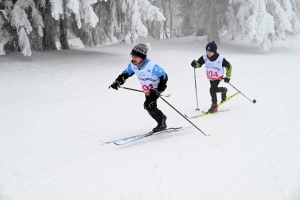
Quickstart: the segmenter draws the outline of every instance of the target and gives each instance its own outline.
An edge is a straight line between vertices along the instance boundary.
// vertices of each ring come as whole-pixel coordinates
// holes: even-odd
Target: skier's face
[[[143,59],[137,56],[133,55],[132,56],[132,62],[134,65],[138,65]]]
[[[211,51],[206,50],[206,53],[208,57],[212,57],[214,54],[214,52],[209,52]]]

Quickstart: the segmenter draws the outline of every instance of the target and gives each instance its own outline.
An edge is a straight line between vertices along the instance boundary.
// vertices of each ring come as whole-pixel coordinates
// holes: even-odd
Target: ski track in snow
[[[144,96],[140,93],[122,89],[117,91],[107,88],[130,62],[129,54],[134,45],[119,44],[109,47],[90,48],[62,51],[34,52],[32,57],[25,57],[18,53],[1,56],[0,64],[0,153],[0,200],[81,199],[89,200],[100,199],[188,200],[197,199],[214,200],[218,199],[229,200],[296,200],[300,198],[299,186],[300,170],[300,127],[300,96],[297,89],[299,81],[299,36],[290,36],[289,40],[295,45],[289,50],[282,48],[280,43],[273,45],[269,53],[263,54],[258,51],[258,47],[246,45],[244,41],[239,40],[220,45],[218,50],[233,66],[232,78],[230,83],[248,97],[251,101],[240,94],[223,105],[219,109],[230,109],[226,112],[189,120],[211,137],[205,136],[163,101],[159,99],[158,106],[168,117],[167,123],[169,127],[185,126],[185,130],[148,137],[125,146],[101,145],[99,139],[106,141],[138,134],[146,133],[156,125],[143,108]],[[198,104],[201,111],[194,111],[197,107],[195,92],[194,70],[190,65],[191,61],[198,58],[203,54],[206,43],[204,37],[185,37],[164,41],[157,41],[150,38],[142,38],[140,42],[150,42],[152,49],[149,53],[149,58],[161,65],[166,71],[169,77],[168,87],[165,94],[171,93],[171,98],[164,98],[182,114],[195,115],[207,110],[210,106],[209,85],[204,68],[196,69]],[[140,85],[136,78],[132,77],[126,81],[125,87],[139,89]],[[237,90],[222,81],[220,85],[229,88],[228,95],[234,94]],[[251,103],[252,99],[258,100],[256,104]]]

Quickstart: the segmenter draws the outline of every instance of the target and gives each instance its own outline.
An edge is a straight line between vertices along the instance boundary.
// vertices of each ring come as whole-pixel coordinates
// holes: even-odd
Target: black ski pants
[[[217,103],[217,95],[216,93],[221,91],[219,90],[218,86],[220,82],[220,80],[213,80],[215,81],[210,80],[210,86],[211,84],[210,91],[211,99],[212,103],[216,103],[215,104]]]
[[[144,109],[146,109],[151,117],[153,118],[158,122],[160,122],[163,117],[164,119],[164,113],[163,115],[162,111],[157,108],[157,99],[160,97],[153,93],[151,93],[147,96],[146,94],[145,96]]]

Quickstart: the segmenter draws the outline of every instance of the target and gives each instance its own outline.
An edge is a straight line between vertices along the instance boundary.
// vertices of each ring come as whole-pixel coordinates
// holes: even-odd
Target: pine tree
[[[232,36],[232,40],[236,39],[236,38],[241,32],[238,20],[237,21],[236,15],[238,7],[237,4],[235,5],[232,4],[228,6],[228,11],[226,13],[227,28],[228,34],[231,34]]]
[[[20,0],[16,1],[12,1],[12,6],[7,9],[11,9],[9,17],[11,25],[15,28],[18,36],[18,45],[22,52],[25,56],[31,56],[32,53],[31,48],[31,44],[28,36],[31,35],[31,36],[42,37],[43,35],[43,23],[42,18],[37,9],[36,6],[35,2],[32,0]],[[39,44],[35,44],[35,48],[40,49]],[[33,30],[33,25],[36,29],[36,32],[32,32]],[[39,40],[38,38],[34,40]],[[31,22],[28,20],[31,19]],[[27,15],[29,14],[30,16]]]
[[[220,36],[219,32],[225,23],[226,15],[227,8],[229,4],[228,0],[218,1],[220,0],[213,0],[209,1],[201,0],[190,0],[186,1],[182,0],[182,5],[181,10],[183,13],[183,20],[182,26],[186,31],[190,31],[189,35],[190,34],[195,32],[201,30],[201,32],[205,32],[207,35],[207,42],[214,41],[218,44],[220,40]]]
[[[49,0],[46,0],[41,6],[43,9],[43,14],[44,28],[43,33],[44,31],[43,40],[43,49],[46,50],[57,50],[55,39],[57,37],[56,28],[58,26],[58,22],[52,17],[51,7],[52,8],[51,4]]]
[[[98,2],[94,8],[96,13],[99,18],[99,23],[93,31],[93,40],[95,44],[95,40],[102,45],[113,44],[118,42],[123,41],[127,43],[137,43],[140,37],[144,37],[149,33],[146,26],[147,20],[154,21],[161,21],[165,19],[161,12],[160,12],[156,6],[150,4],[150,2],[146,0],[110,0],[106,2]],[[99,38],[101,39],[94,39]]]
[[[70,24],[72,20],[73,16],[75,20],[78,28],[82,28],[82,27],[82,23],[87,24],[88,24],[93,27],[95,27],[99,20],[92,7],[92,3],[93,4],[97,2],[97,0],[50,0],[52,7],[52,15],[55,19],[60,21],[59,26],[60,34],[60,38],[61,48],[64,49],[68,49],[70,48],[68,42],[68,29],[70,28]],[[83,28],[87,28],[90,26],[85,26]]]
[[[161,38],[161,31],[162,23],[155,20],[146,20],[146,23],[145,21],[148,30],[148,34],[152,36],[154,38],[160,40]],[[157,0],[149,2],[154,6],[160,8],[161,8],[161,1],[163,0]]]
[[[181,5],[180,10],[182,14],[181,15],[183,22],[182,20],[181,31],[184,36],[185,36],[193,34],[195,31],[195,27],[193,19],[194,13],[196,12],[192,9],[195,8],[194,3],[194,1],[190,0],[181,0]]]
[[[236,17],[238,21],[238,25],[234,23],[228,23],[231,25],[238,27],[241,35],[247,35],[250,39],[252,44],[259,44],[261,51],[268,52],[269,48],[273,41],[280,39],[285,39],[287,33],[297,33],[299,30],[299,21],[296,13],[295,12],[297,6],[292,4],[290,0],[267,0],[269,1],[261,0],[231,0],[230,2],[232,7],[236,6],[238,8],[236,12]],[[294,3],[300,0],[292,0]]]
[[[275,37],[281,39],[285,39],[286,33],[287,31],[290,32],[292,31],[292,27],[289,19],[287,14],[281,6],[277,0],[269,0],[267,6],[267,12],[271,14],[273,17],[274,21]]]
[[[150,2],[146,0],[132,0],[134,1],[131,7],[132,11],[131,20],[131,25],[130,34],[131,42],[136,43],[138,42],[139,37],[146,37],[148,33],[147,29],[143,23],[143,21],[148,20],[153,20],[162,21],[166,19],[163,15],[158,9],[158,8],[150,4]]]
[[[206,22],[207,21],[206,27],[207,33],[207,42],[214,41],[218,44],[220,44],[220,33],[219,33],[221,29],[226,23],[225,18],[226,20],[226,16],[227,8],[229,4],[228,0],[218,1],[219,0],[216,0],[212,1],[208,1],[207,3],[207,7],[206,7],[208,12],[206,12],[207,16]]]
[[[120,15],[120,21],[116,23],[117,15],[118,17],[120,11],[119,10],[121,5],[117,2],[112,0],[108,1],[104,1],[106,2],[101,1],[95,4],[94,9],[95,12],[99,19],[99,21],[95,28],[92,29],[92,40],[94,46],[101,45],[115,44],[118,41],[114,35],[115,32],[121,38],[123,37],[118,34],[122,32],[120,27],[123,22],[124,18],[123,19]],[[88,44],[85,41],[84,44]]]
[[[281,4],[283,9],[286,13],[289,19],[292,26],[291,34],[299,34],[300,32],[300,1],[298,0],[278,0]]]

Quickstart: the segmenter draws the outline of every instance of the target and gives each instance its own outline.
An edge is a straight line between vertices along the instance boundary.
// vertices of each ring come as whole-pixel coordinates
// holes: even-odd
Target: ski
[[[184,115],[188,118],[197,118],[213,114],[217,114],[221,112],[229,111],[229,109],[225,110],[218,110],[217,112],[213,113],[211,113],[207,112],[199,115],[193,116],[187,116],[186,114]],[[221,102],[221,103],[218,104],[218,108],[219,107],[234,97],[240,93],[241,92],[238,92],[226,98],[226,100]]]
[[[108,144],[121,141],[123,140],[124,141],[132,139],[145,135],[146,134],[139,134],[141,135],[136,135],[123,138],[109,141],[103,142],[105,141],[98,140],[104,144]]]
[[[177,131],[180,129],[182,129],[182,127],[177,127],[175,128],[168,128],[162,131],[156,132],[154,133],[150,132],[140,136],[133,138],[133,139],[123,143],[113,142],[115,145],[123,145],[139,140],[143,139],[143,138],[151,136],[160,134],[164,133],[168,133],[172,132]]]
[[[182,129],[182,127],[171,127],[173,128],[168,128],[162,131],[156,132],[155,133],[149,132],[145,134],[136,135],[123,138],[110,141],[104,142],[100,140],[103,144],[108,144],[112,143],[116,145],[122,145],[130,143],[137,140],[143,139],[143,138],[164,133],[168,133],[176,131],[180,129]],[[125,141],[125,143],[123,143],[120,142]]]
[[[219,103],[218,106],[219,107],[234,97],[240,93],[241,92],[238,92],[226,98],[226,100]]]
[[[213,114],[217,114],[221,112],[225,112],[230,110],[228,109],[226,110],[218,110],[217,112],[213,113],[208,113],[210,112],[203,113],[199,115],[193,116],[187,116],[186,114],[184,115],[188,118],[197,118],[209,115]]]

